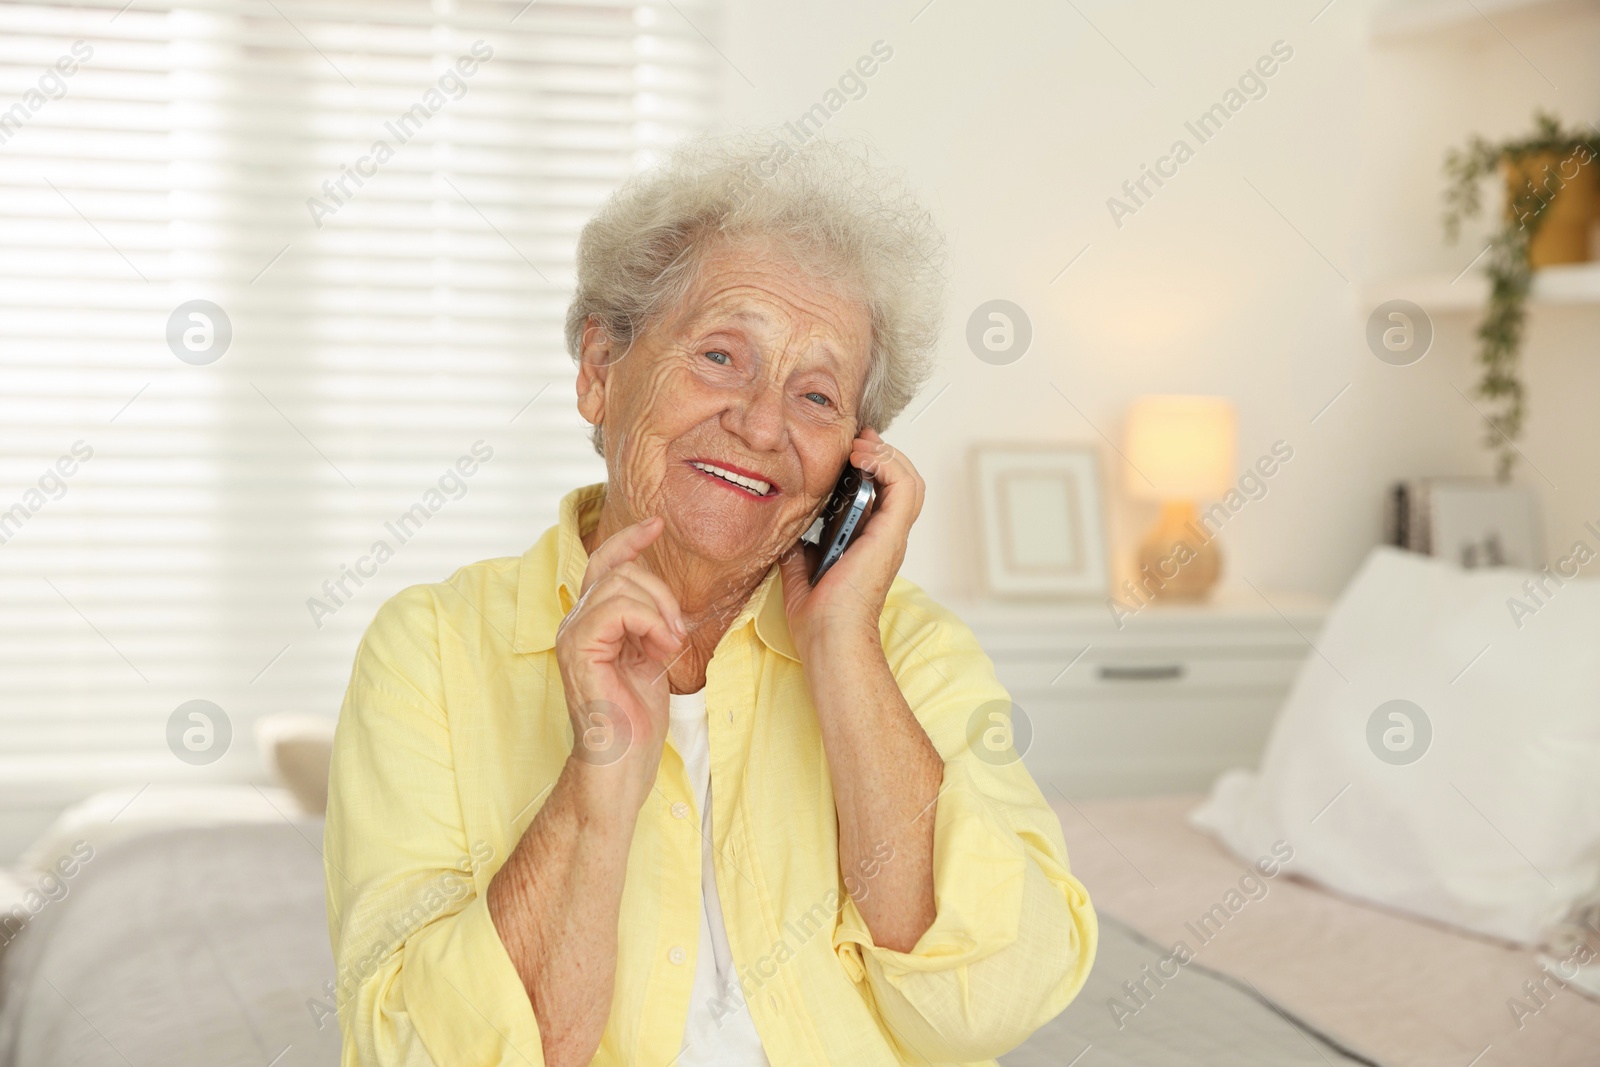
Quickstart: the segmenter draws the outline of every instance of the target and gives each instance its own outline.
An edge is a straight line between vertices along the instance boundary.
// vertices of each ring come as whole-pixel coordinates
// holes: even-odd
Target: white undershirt
[[[701,818],[702,846],[702,900],[703,920],[699,925],[699,947],[682,1053],[676,1062],[679,1067],[770,1067],[739,986],[727,938],[715,878],[712,847],[709,758],[706,699],[704,688],[692,694],[669,694],[670,738],[685,764]]]

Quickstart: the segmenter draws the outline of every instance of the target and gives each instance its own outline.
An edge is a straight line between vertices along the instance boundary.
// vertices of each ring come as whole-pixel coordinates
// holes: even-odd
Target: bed
[[[1246,867],[1185,821],[1199,797],[1057,803],[1075,870],[1090,888],[1102,917],[1102,942],[1090,983],[1065,1012],[1000,1061],[1007,1067],[1221,1067],[1366,1064],[1393,1067],[1593,1064],[1600,1043],[1600,1002],[1565,990],[1518,1030],[1505,1005],[1538,970],[1531,953],[1353,902],[1282,875],[1202,946],[1188,927],[1235,886]],[[277,820],[159,829],[125,835],[98,849],[66,896],[43,909],[0,958],[0,1066],[13,1067],[252,1064],[289,1067],[338,1064],[340,1040],[326,985],[334,976],[324,917],[320,819],[288,816]],[[1182,939],[1196,949],[1181,969],[1171,962],[1171,946]],[[1123,982],[1143,982],[1142,1002],[1130,1000]]]
[[[1580,1065],[1600,1063],[1600,1002],[1572,987],[1557,990],[1538,1011],[1517,1021],[1507,1001],[1533,1005],[1523,984],[1544,978],[1536,952],[1364,904],[1286,875],[1264,881],[1266,893],[1245,904],[1201,944],[1193,925],[1235,887],[1247,866],[1187,822],[1199,795],[1057,803],[1075,873],[1088,885],[1100,912],[1154,942],[1165,953],[1180,939],[1194,950],[1193,961],[1150,999],[1151,1012],[1196,972],[1219,977],[1270,1003],[1312,1043],[1322,1039],[1355,1061],[1398,1067],[1488,1067]],[[1118,995],[1120,982],[1137,976],[1137,969],[1103,958],[1096,962],[1094,985],[1016,1054],[1002,1061],[1009,1067],[1059,1062],[1033,1058],[1031,1046],[1052,1040],[1081,1048],[1093,1014],[1103,1015],[1100,1032],[1116,1035],[1107,1000]],[[1167,1064],[1341,1062],[1332,1056],[1294,1059],[1205,1058],[1185,1053],[1181,1057],[1125,1061]],[[1144,1022],[1142,1011],[1127,1020],[1123,1033]],[[1084,1065],[1119,1061],[1084,1057]]]

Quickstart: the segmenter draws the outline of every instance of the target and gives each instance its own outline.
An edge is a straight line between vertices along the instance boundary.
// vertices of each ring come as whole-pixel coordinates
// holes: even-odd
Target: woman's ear
[[[613,350],[609,335],[597,317],[591,315],[586,324],[582,338],[576,387],[579,411],[586,421],[597,426],[603,422],[606,403],[606,389],[609,382],[609,371],[617,356]]]

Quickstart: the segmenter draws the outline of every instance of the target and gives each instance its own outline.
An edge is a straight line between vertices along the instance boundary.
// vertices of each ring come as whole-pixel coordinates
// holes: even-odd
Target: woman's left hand
[[[853,442],[849,462],[864,471],[877,486],[876,504],[852,542],[814,588],[809,577],[817,549],[791,551],[780,562],[787,619],[796,648],[802,653],[822,639],[870,637],[876,645],[880,618],[890,587],[904,559],[910,530],[921,510],[925,494],[925,481],[906,457],[882,439],[875,430],[866,427]]]

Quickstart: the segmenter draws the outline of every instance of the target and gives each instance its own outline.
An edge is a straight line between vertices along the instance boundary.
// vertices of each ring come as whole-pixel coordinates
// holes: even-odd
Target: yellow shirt
[[[1089,975],[1097,940],[1096,918],[1083,886],[1070,874],[1060,824],[1020,761],[995,757],[980,735],[994,724],[980,707],[1009,698],[969,628],[907,580],[895,580],[879,625],[885,654],[902,692],[946,764],[935,812],[935,920],[909,953],[876,947],[840,872],[833,794],[816,716],[783,611],[781,581],[775,564],[723,636],[706,670],[715,869],[730,946],[751,1016],[773,1067],[983,1063],[1015,1046],[1066,1006]],[[579,533],[593,528],[606,487],[596,484],[566,495],[558,522],[524,555],[465,566],[446,582],[406,588],[381,607],[361,643],[337,727],[325,832],[327,894],[344,1064],[543,1065],[541,1039],[532,1007],[486,909],[488,885],[540,808],[573,746],[554,649],[557,625],[575,601],[588,560]],[[668,741],[652,796],[639,813],[622,897],[614,999],[594,1064],[670,1067],[684,1036],[702,908],[702,839],[683,762]],[[870,891],[870,872],[852,872],[850,887]]]

